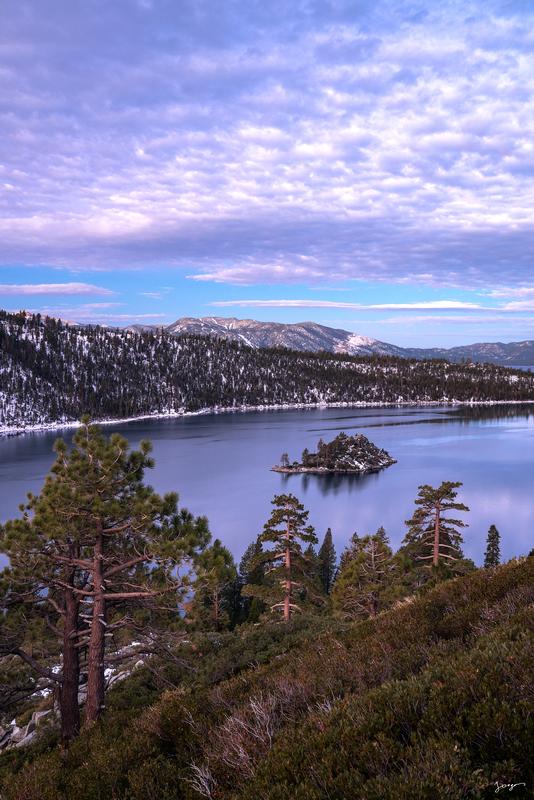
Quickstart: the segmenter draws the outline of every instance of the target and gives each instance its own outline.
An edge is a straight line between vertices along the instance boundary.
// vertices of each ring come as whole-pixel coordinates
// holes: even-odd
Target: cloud
[[[18,295],[22,296],[43,295],[99,295],[103,296],[115,294],[111,290],[88,283],[81,283],[71,282],[56,284],[51,283],[41,284],[0,284],[0,296],[5,295]]]
[[[82,266],[87,269],[114,269],[166,265],[185,270],[194,280],[245,285],[264,283],[326,283],[358,279],[483,289],[494,284],[520,287],[529,281],[534,265],[534,146],[534,51],[522,4],[499,0],[433,3],[428,0],[397,0],[393,3],[345,0],[318,3],[189,1],[123,0],[101,5],[54,0],[29,0],[7,4],[0,33],[0,67],[4,97],[0,167],[0,264]]]
[[[503,306],[502,310],[509,312],[522,312],[529,311],[534,312],[534,299],[530,300],[518,301],[508,303]]]
[[[534,287],[502,287],[485,292],[488,296],[494,298],[499,298],[518,297],[523,298],[534,297]]]
[[[326,308],[372,310],[421,310],[425,309],[448,310],[470,310],[485,311],[489,309],[476,303],[447,300],[405,303],[365,304],[325,300],[273,299],[253,299],[234,300],[214,301],[209,304],[216,307],[243,307],[262,308],[266,307],[277,308]]]
[[[160,289],[154,291],[144,292],[140,292],[140,295],[147,298],[155,300],[160,300],[167,296],[167,295],[173,291],[173,287],[160,287]]]
[[[111,325],[150,324],[160,325],[169,324],[172,320],[167,313],[127,313],[104,310],[111,307],[115,304],[100,304],[88,304],[76,307],[45,306],[28,308],[28,312],[61,319],[67,322],[72,322]],[[11,309],[13,313],[18,309]]]
[[[381,318],[375,321],[378,323],[391,325],[428,323],[445,324],[448,328],[452,322],[455,325],[470,325],[487,326],[492,323],[498,323],[500,329],[504,323],[507,327],[511,325],[517,328],[534,327],[534,317],[522,316],[512,316],[505,314],[500,314],[490,313],[482,315],[478,314],[474,315],[460,314],[449,315],[437,314],[428,314],[408,315],[403,313],[389,318]],[[369,320],[350,320],[351,323],[369,324]],[[465,332],[460,329],[459,336],[465,336]]]

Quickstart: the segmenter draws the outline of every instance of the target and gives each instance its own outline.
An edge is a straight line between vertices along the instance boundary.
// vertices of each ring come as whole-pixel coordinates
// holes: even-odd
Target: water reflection
[[[534,419],[534,403],[505,404],[507,405],[479,406],[480,405],[442,408],[433,410],[427,408],[423,410],[420,408],[389,413],[389,409],[384,409],[381,414],[363,414],[353,417],[339,417],[328,420],[334,422],[346,420],[342,430],[358,430],[366,428],[378,428],[428,424],[433,425],[456,423],[468,424],[475,422],[501,420]],[[339,430],[339,426],[328,425],[320,428],[310,429],[316,431]],[[360,422],[368,418],[378,420],[373,422]],[[347,421],[357,423],[347,425]],[[423,417],[422,412],[430,416]]]
[[[492,406],[349,408],[240,413],[166,420],[149,420],[106,427],[106,434],[115,430],[125,435],[135,448],[143,438],[153,440],[156,467],[145,476],[158,492],[177,491],[184,506],[196,514],[207,514],[213,535],[222,539],[238,557],[262,529],[271,509],[272,495],[289,491],[301,498],[320,537],[331,526],[339,553],[354,531],[373,531],[383,524],[396,548],[405,534],[404,522],[411,514],[419,483],[437,485],[443,480],[463,480],[462,501],[471,507],[465,538],[465,552],[480,564],[489,525],[494,522],[501,532],[504,558],[528,552],[534,545],[533,469],[534,465],[534,403]],[[340,431],[367,431],[370,439],[397,459],[397,463],[381,472],[364,475],[283,475],[269,471],[284,451],[297,458],[305,447],[313,452],[321,435],[330,439]],[[16,515],[27,491],[39,491],[53,460],[52,446],[57,434],[53,431],[0,440],[0,521]],[[73,431],[60,432],[68,442]]]
[[[318,492],[322,495],[352,494],[363,489],[373,481],[377,481],[381,475],[377,472],[360,475],[353,473],[337,473],[329,474],[299,473],[291,474],[279,473],[282,477],[282,483],[285,493],[300,494],[305,495],[309,491]]]
[[[473,422],[494,420],[517,419],[530,419],[534,418],[534,403],[523,404],[507,404],[488,406],[463,406],[446,412],[451,421]]]

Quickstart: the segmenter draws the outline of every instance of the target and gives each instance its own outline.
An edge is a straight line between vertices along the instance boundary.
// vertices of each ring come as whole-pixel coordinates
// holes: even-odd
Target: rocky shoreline
[[[341,431],[329,444],[319,440],[316,453],[311,453],[307,450],[303,450],[301,462],[294,461],[290,462],[286,453],[282,454],[281,464],[273,466],[270,470],[285,474],[300,474],[304,473],[321,475],[330,474],[365,474],[379,471],[397,462],[387,451],[379,448],[362,434],[350,436]]]

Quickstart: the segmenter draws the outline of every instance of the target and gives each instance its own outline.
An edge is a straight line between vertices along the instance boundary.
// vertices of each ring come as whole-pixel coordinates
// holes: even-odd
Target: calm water
[[[341,409],[226,414],[160,421],[143,421],[104,428],[107,433],[118,429],[135,447],[143,437],[153,441],[156,466],[146,477],[160,491],[178,490],[182,503],[196,514],[207,514],[213,535],[219,537],[238,557],[261,530],[270,512],[270,501],[275,493],[292,491],[310,511],[310,520],[321,538],[329,525],[333,530],[338,554],[354,531],[364,534],[384,525],[395,547],[399,545],[404,535],[404,520],[410,516],[419,483],[437,485],[443,480],[463,480],[462,500],[472,509],[466,518],[470,525],[465,531],[465,552],[480,564],[488,526],[494,522],[501,532],[503,557],[507,558],[528,552],[534,545],[534,405],[463,409],[437,408]],[[362,432],[378,445],[388,450],[399,462],[381,473],[367,476],[285,476],[269,471],[284,450],[297,458],[305,446],[313,450],[320,436],[327,441],[341,430],[351,433]],[[37,433],[0,440],[0,519],[13,517],[28,490],[38,491],[53,460],[51,449],[57,433]],[[62,432],[68,440],[72,431]]]

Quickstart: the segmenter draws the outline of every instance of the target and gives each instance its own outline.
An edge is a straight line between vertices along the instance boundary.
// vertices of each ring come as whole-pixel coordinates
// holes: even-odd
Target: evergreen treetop
[[[330,594],[334,582],[337,562],[335,549],[333,541],[331,528],[328,528],[318,553],[319,566],[321,583],[326,594]]]
[[[303,551],[302,544],[317,544],[317,539],[313,527],[307,524],[309,513],[293,494],[283,494],[274,497],[272,504],[274,508],[258,540],[263,544],[273,544],[271,548],[262,550],[257,561],[266,565],[269,581],[264,586],[250,585],[245,587],[244,594],[259,597],[270,607],[271,611],[282,610],[284,620],[288,622],[293,612],[301,608],[294,601],[297,591],[301,592],[311,583],[309,573],[309,562]]]
[[[467,523],[455,517],[447,516],[448,512],[455,511],[465,512],[470,511],[466,505],[457,501],[457,489],[462,486],[461,482],[444,481],[436,488],[429,485],[421,485],[415,503],[417,507],[412,516],[406,523],[408,530],[403,543],[409,547],[417,560],[430,561],[433,567],[437,567],[440,561],[453,562],[462,557],[461,546],[463,540],[460,528],[467,527]]]
[[[29,495],[22,518],[8,522],[2,529],[2,549],[10,559],[10,568],[4,574],[12,607],[15,596],[26,605],[32,600],[33,615],[47,616],[59,639],[63,668],[60,676],[62,717],[70,719],[64,736],[68,739],[76,734],[79,721],[77,707],[79,653],[86,651],[88,680],[85,718],[89,724],[97,719],[103,706],[105,685],[104,676],[106,650],[120,631],[150,632],[160,624],[179,619],[177,612],[189,589],[191,565],[209,539],[207,521],[204,517],[195,518],[185,509],[178,510],[176,493],[160,496],[144,483],[144,470],[153,466],[148,442],[142,442],[138,451],[131,451],[127,441],[116,433],[107,438],[85,418],[76,432],[70,450],[61,439],[55,443],[56,460],[39,495]],[[24,648],[17,646],[15,653],[37,670],[43,667],[30,661]]]
[[[484,560],[484,568],[491,568],[499,565],[501,559],[500,548],[500,533],[493,523],[488,530],[486,548]]]
[[[353,619],[377,615],[387,601],[394,569],[393,554],[384,530],[381,526],[375,534],[353,539],[350,558],[346,559],[338,574],[332,593],[333,607],[335,612],[342,616]]]

